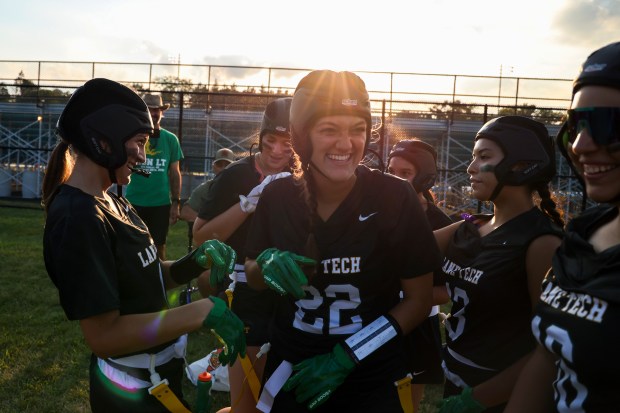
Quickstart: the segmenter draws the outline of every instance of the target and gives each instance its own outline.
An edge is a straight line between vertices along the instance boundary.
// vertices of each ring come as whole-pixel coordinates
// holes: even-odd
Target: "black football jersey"
[[[526,267],[526,255],[529,244],[536,238],[546,234],[562,234],[561,230],[555,226],[545,214],[537,208],[533,208],[502,225],[482,238],[474,223],[466,221],[457,229],[447,249],[442,270],[452,302],[451,316],[446,320],[447,345],[445,357],[448,379],[460,387],[467,385],[472,387],[496,374],[532,350],[535,343],[530,331],[531,311],[532,306],[528,291]]]
[[[330,351],[335,343],[356,332],[399,303],[400,279],[413,277],[431,272],[441,263],[438,249],[427,220],[412,188],[406,181],[360,166],[357,170],[357,181],[352,191],[327,221],[315,217],[313,223],[300,188],[291,177],[274,181],[264,191],[254,216],[246,250],[250,258],[254,258],[267,248],[274,247],[307,256],[318,254],[316,273],[305,288],[306,297],[300,300],[287,296],[281,298],[277,310],[272,344],[279,345],[285,359],[295,362],[315,354]],[[305,249],[311,229],[319,250],[313,254]]]
[[[254,167],[254,155],[242,159],[230,165],[222,171],[214,178],[204,203],[198,212],[198,217],[207,220],[211,220],[226,211],[233,205],[239,202],[239,195],[246,195],[256,186],[260,183],[260,175]],[[251,220],[251,215],[233,233],[225,242],[237,252],[237,264],[244,264],[245,260],[245,243]]]
[[[613,355],[620,337],[620,244],[597,254],[587,241],[592,232],[602,224],[616,217],[618,213],[617,207],[597,207],[572,220],[567,229],[567,235],[554,257],[553,268],[543,283],[543,290],[532,321],[532,330],[538,342],[557,357],[557,375],[553,385],[555,405],[558,412],[618,412],[620,404],[619,380],[616,374],[620,367],[620,361]]]
[[[79,320],[118,309],[121,315],[157,312],[168,307],[157,251],[146,226],[126,200],[110,193],[121,216],[110,210],[104,201],[69,185],[61,185],[49,209],[44,232],[44,256],[46,268],[49,276],[59,291],[60,303],[68,318],[72,320]]]

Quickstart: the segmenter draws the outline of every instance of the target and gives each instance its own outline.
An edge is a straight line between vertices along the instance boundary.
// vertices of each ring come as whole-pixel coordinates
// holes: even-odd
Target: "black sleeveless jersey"
[[[254,166],[254,154],[237,161],[228,166],[215,177],[210,187],[204,203],[200,208],[198,212],[198,217],[207,220],[211,220],[224,212],[239,201],[239,195],[246,195],[256,186],[260,183],[260,175],[256,170]],[[250,216],[237,228],[225,242],[237,252],[237,263],[243,265],[245,261],[245,253],[244,251],[247,233],[249,229],[252,216]]]
[[[620,244],[597,254],[587,240],[595,229],[617,216],[619,210],[615,207],[596,207],[575,218],[567,227],[567,235],[554,257],[552,270],[543,283],[543,290],[532,321],[532,329],[538,342],[557,357],[557,374],[553,385],[555,405],[558,412],[616,412],[620,410],[620,398],[618,373],[620,362],[614,352],[620,337]]]
[[[315,276],[310,278],[304,299],[296,300],[289,295],[279,298],[274,324],[272,344],[278,346],[284,358],[294,363],[311,356],[331,351],[333,346],[384,314],[399,302],[400,279],[414,277],[431,272],[441,264],[438,249],[427,220],[412,187],[404,180],[361,166],[357,170],[357,180],[351,192],[327,221],[315,218],[312,226],[319,257]],[[254,216],[246,250],[250,258],[255,259],[265,248],[274,247],[307,256],[305,249],[310,227],[310,214],[302,195],[300,186],[290,177],[275,181],[265,188]]]
[[[442,270],[452,302],[451,317],[446,320],[447,344],[445,358],[447,378],[459,387],[474,386],[498,373],[532,350],[535,344],[530,331],[531,311],[532,306],[528,291],[526,264],[527,248],[534,239],[546,234],[561,236],[561,232],[539,208],[533,208],[509,221],[482,238],[477,228],[473,223],[466,221],[458,228],[446,251]]]

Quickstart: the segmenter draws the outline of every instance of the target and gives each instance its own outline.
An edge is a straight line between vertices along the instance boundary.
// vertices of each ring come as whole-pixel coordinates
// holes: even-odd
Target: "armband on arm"
[[[357,364],[365,358],[392,339],[398,335],[402,334],[400,327],[391,315],[387,314],[378,318],[370,324],[348,338],[344,341],[345,346]]]

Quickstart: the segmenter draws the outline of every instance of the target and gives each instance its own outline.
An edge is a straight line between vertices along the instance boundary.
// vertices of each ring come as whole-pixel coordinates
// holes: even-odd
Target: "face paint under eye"
[[[481,165],[479,169],[480,172],[493,172],[495,169],[495,165],[485,164],[483,165]]]

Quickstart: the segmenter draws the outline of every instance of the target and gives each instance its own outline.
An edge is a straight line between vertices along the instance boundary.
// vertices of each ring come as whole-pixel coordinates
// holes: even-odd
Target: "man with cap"
[[[160,122],[163,117],[163,112],[169,108],[170,104],[164,104],[161,95],[147,93],[142,97],[147,105],[154,124],[154,132],[147,144],[146,151],[146,162],[140,167],[151,174],[148,178],[143,176],[135,176],[127,187],[126,192],[126,197],[132,204],[142,219],[146,224],[157,247],[158,255],[161,259],[165,259],[165,246],[169,225],[175,224],[179,218],[180,209],[181,177],[179,162],[184,157],[177,136],[165,129],[161,128]]]

